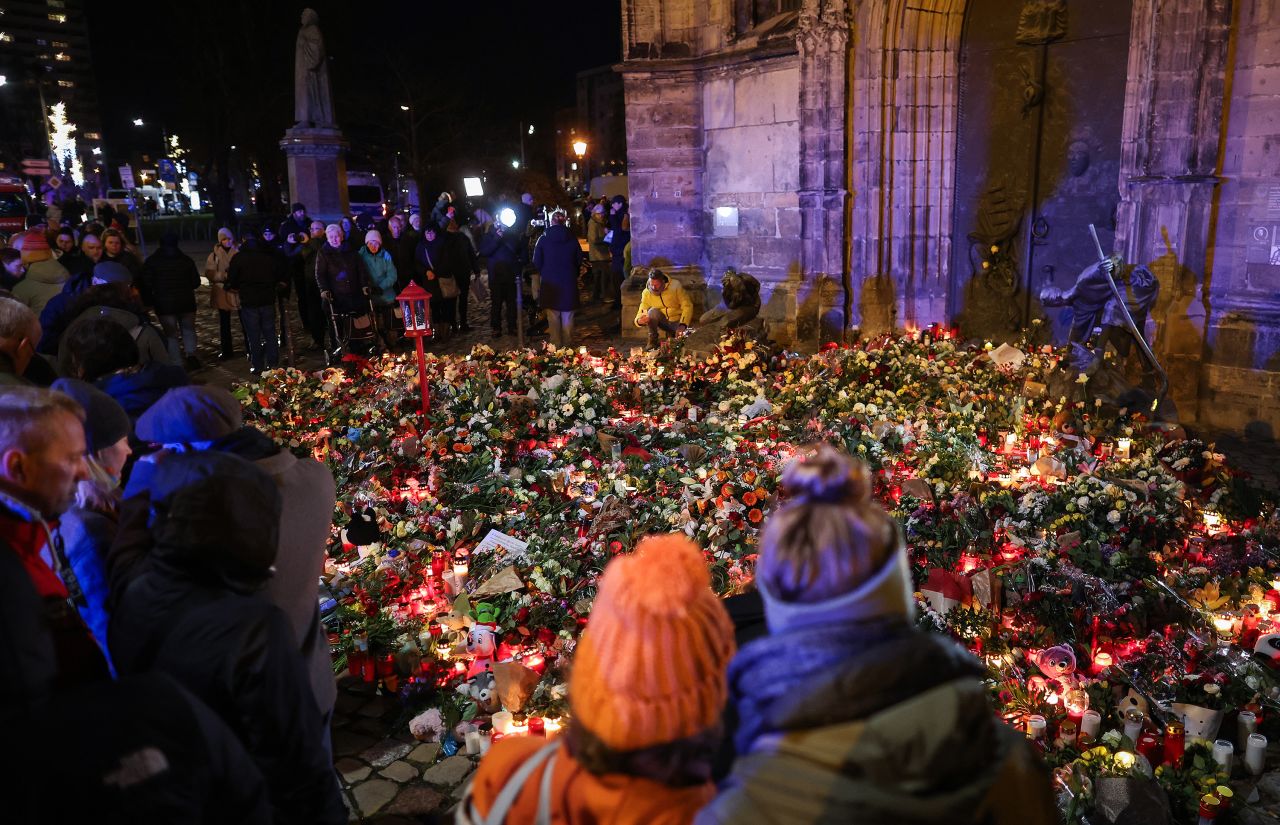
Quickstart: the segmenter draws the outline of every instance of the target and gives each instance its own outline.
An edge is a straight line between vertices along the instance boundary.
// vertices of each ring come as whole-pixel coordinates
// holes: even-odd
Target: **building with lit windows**
[[[0,74],[4,79],[0,95],[0,172],[15,173],[23,159],[48,159],[55,150],[50,141],[59,142],[64,152],[73,142],[87,179],[92,183],[101,155],[101,123],[91,68],[90,47],[84,0],[0,0]],[[47,119],[51,109],[61,102],[66,123],[60,130]]]

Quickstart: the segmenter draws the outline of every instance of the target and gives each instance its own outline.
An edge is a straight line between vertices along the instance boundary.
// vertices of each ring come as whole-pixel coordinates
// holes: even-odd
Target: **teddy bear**
[[[1042,671],[1043,675],[1032,676],[1028,681],[1028,688],[1033,691],[1046,692],[1051,683],[1056,684],[1060,692],[1065,694],[1079,686],[1080,678],[1076,673],[1077,663],[1075,654],[1070,644],[1061,644],[1056,646],[1028,653],[1028,660]]]
[[[494,713],[500,709],[500,704],[497,693],[495,676],[491,671],[485,671],[462,683],[457,688],[458,692],[474,701],[481,713],[490,714]]]

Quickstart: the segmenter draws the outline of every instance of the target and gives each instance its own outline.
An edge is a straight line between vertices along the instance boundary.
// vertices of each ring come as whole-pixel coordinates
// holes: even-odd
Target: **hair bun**
[[[795,502],[856,505],[864,503],[870,499],[871,487],[869,471],[863,462],[857,461],[825,442],[795,457],[785,468],[782,475],[782,485]]]

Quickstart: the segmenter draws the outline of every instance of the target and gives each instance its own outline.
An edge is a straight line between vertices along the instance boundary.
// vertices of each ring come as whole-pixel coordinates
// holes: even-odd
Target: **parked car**
[[[33,214],[31,200],[26,186],[18,178],[0,178],[0,231],[9,234],[24,230],[29,224],[29,216]]]

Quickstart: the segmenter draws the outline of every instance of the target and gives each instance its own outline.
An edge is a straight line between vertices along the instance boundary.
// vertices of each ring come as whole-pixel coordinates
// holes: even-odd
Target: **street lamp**
[[[7,84],[7,77],[4,75],[0,75],[0,86],[3,86]]]
[[[400,106],[401,111],[405,111],[406,112],[410,111],[410,106],[402,104]]]
[[[520,161],[517,159],[512,159],[511,164],[512,168],[518,170],[520,167]]]
[[[574,152],[579,159],[579,163],[575,164],[575,168],[582,166],[584,171],[579,173],[579,177],[585,181],[585,187],[589,189],[590,183],[589,174],[585,174],[587,168],[581,163],[587,152],[588,146],[587,141],[581,138],[576,138],[571,145]]]
[[[144,121],[140,116],[139,118],[135,118],[132,122],[134,126],[140,127],[144,126]]]

